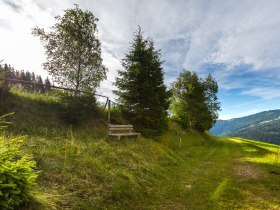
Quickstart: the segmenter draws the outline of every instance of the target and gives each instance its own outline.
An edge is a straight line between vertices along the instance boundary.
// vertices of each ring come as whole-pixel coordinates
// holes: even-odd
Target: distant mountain
[[[280,144],[280,110],[271,110],[262,112],[252,115],[244,117],[227,120],[218,120],[215,125],[210,131],[215,135],[220,136],[234,136],[246,138],[259,140],[272,143]]]

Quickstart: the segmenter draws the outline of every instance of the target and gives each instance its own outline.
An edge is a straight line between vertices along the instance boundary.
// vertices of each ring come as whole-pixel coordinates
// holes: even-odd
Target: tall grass
[[[26,209],[250,209],[277,209],[280,205],[276,198],[279,180],[276,169],[278,162],[273,162],[275,150],[270,144],[260,145],[242,139],[224,138],[216,138],[207,133],[201,133],[183,130],[175,124],[170,123],[170,128],[166,133],[157,139],[135,138],[124,138],[119,141],[107,137],[107,127],[106,116],[95,117],[79,126],[71,126],[60,119],[59,114],[61,107],[60,101],[56,97],[14,92],[6,102],[0,102],[0,108],[16,112],[12,118],[13,126],[9,128],[7,135],[21,134],[28,135],[25,151],[32,154],[41,172],[38,177],[38,187],[34,189],[36,193],[34,200],[23,208]],[[251,172],[261,175],[252,177],[240,175],[235,171],[237,170]],[[255,195],[254,192],[258,192],[260,196]]]

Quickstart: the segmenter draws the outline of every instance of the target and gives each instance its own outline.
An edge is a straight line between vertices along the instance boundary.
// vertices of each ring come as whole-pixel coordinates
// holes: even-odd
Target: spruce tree
[[[28,82],[32,82],[32,76],[30,72],[28,71],[26,71],[25,75],[24,80]],[[33,85],[29,84],[24,84],[25,90],[30,91],[32,90]]]
[[[40,93],[44,93],[45,92],[44,89],[42,77],[39,75],[37,75],[36,79],[36,83],[40,84],[38,85],[36,85],[36,91]]]
[[[119,99],[120,107],[124,115],[130,123],[134,124],[135,127],[146,136],[151,136],[160,135],[167,127],[167,110],[169,103],[169,95],[164,84],[164,74],[162,66],[161,55],[160,51],[155,49],[153,40],[150,38],[144,39],[140,26],[138,30],[134,35],[134,39],[131,48],[124,58],[122,63],[124,70],[118,71],[119,76],[116,80],[116,85],[119,89],[115,92]]]
[[[1,64],[0,66],[0,78],[4,78],[5,74],[4,73],[4,67],[3,69]],[[0,80],[0,94],[2,92],[2,88],[3,82],[4,81]]]
[[[48,77],[47,77],[44,82],[44,84],[47,86],[44,86],[45,93],[46,92],[48,92],[52,89],[48,86],[51,86],[51,83]]]

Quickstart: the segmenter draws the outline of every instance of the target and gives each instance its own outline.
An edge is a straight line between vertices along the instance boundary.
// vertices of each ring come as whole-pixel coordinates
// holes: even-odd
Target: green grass
[[[38,185],[34,192],[34,200],[21,209],[280,209],[280,165],[279,148],[275,145],[245,139],[225,137],[221,138],[213,137],[206,133],[202,134],[194,131],[185,131],[172,124],[169,131],[155,140],[142,138],[123,139],[120,141],[106,138],[106,117],[91,120],[78,127],[72,127],[59,120],[60,102],[57,97],[15,92],[6,102],[0,102],[0,109],[2,113],[15,111],[15,115],[11,118],[13,125],[5,135],[27,135],[26,151],[33,154],[39,172]]]

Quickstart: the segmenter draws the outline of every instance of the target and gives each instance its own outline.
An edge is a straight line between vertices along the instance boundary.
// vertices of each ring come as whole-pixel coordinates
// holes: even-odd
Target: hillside
[[[214,135],[223,136],[235,136],[252,139],[255,139],[267,142],[278,144],[280,143],[280,110],[272,110],[268,111],[262,112],[256,114],[240,118],[230,119],[232,120],[218,120],[215,126],[210,130]]]
[[[40,172],[37,182],[38,186],[34,190],[34,198],[31,203],[23,205],[20,209],[163,209],[280,209],[279,193],[280,173],[278,146],[244,139],[223,137],[217,138],[211,136],[207,133],[200,133],[193,131],[186,131],[171,123],[169,130],[162,136],[156,139],[136,138],[117,140],[106,138],[106,117],[99,113],[91,120],[78,127],[73,127],[66,124],[60,119],[61,106],[58,98],[50,95],[42,95],[15,92],[6,102],[0,101],[0,113],[15,111],[14,116],[10,119],[14,124],[4,134],[7,138],[12,135],[26,135],[26,142],[25,151],[32,154]]]

